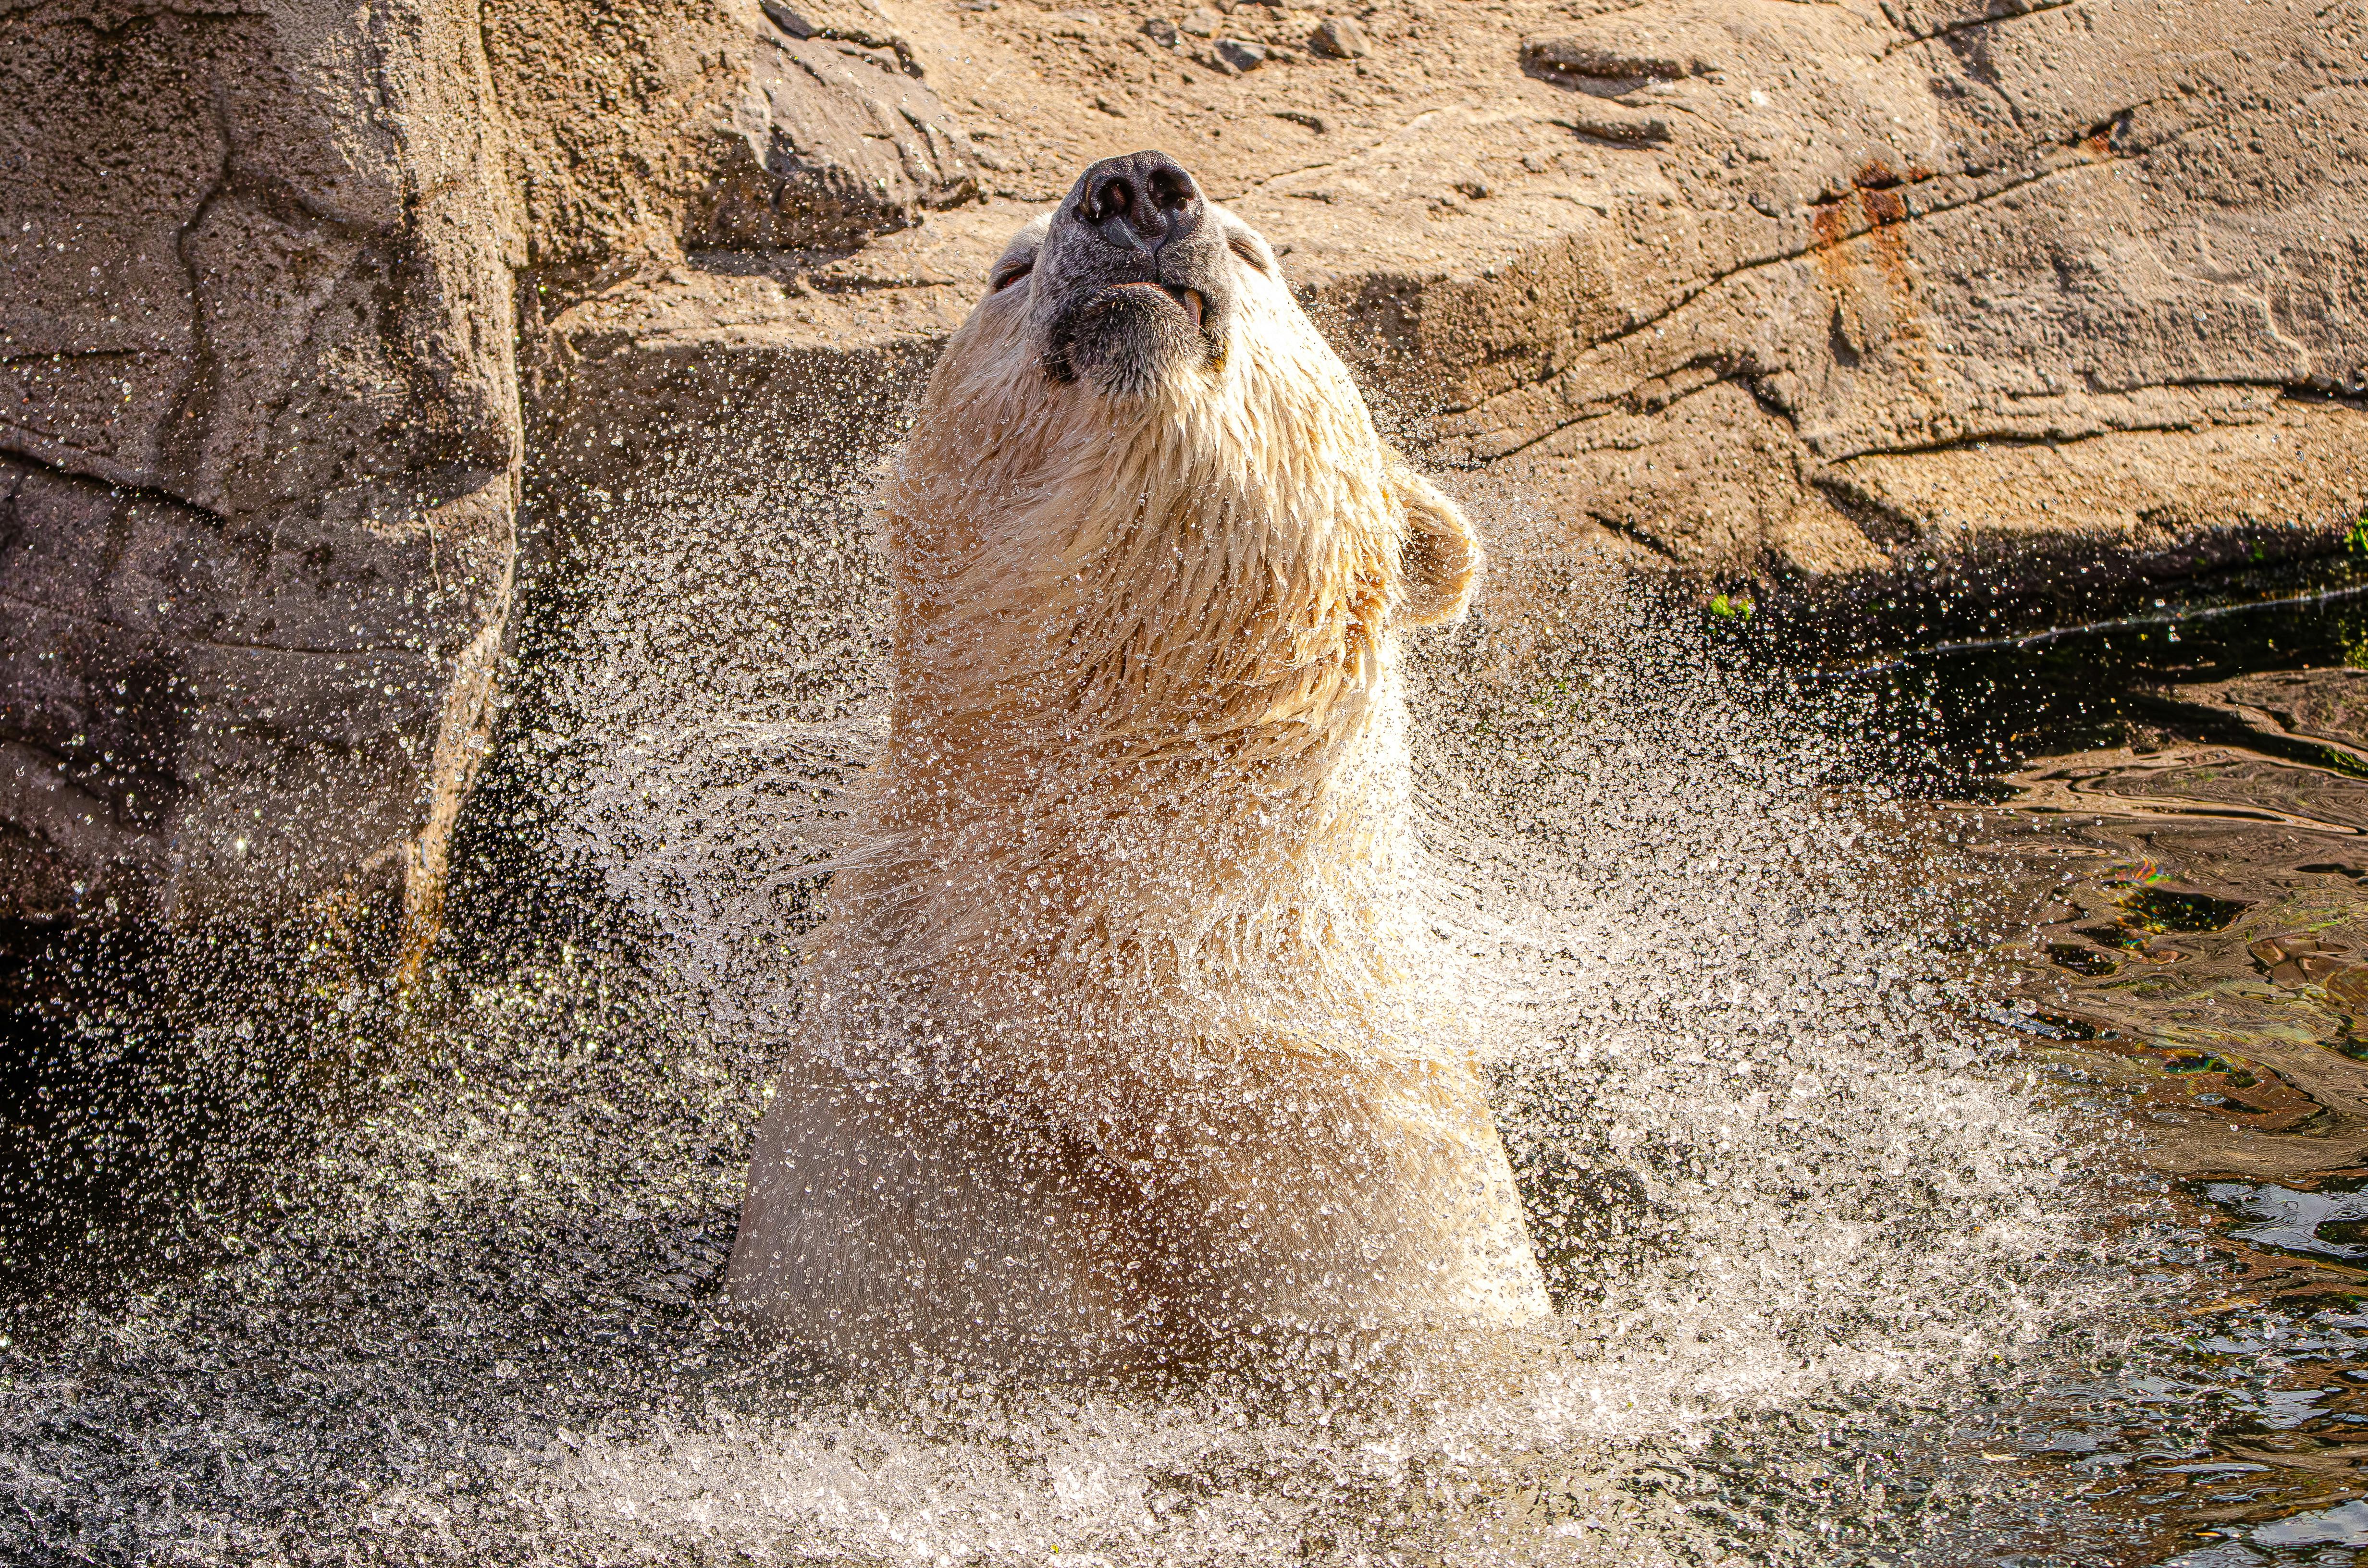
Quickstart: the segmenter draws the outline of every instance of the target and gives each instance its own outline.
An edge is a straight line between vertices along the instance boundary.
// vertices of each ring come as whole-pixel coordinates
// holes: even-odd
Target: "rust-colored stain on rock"
[[[1915,282],[1907,259],[1904,227],[1910,215],[1904,188],[1908,182],[1880,159],[1870,159],[1852,176],[1850,190],[1822,199],[1811,208],[1812,252],[1825,283],[1843,314],[1852,341],[1870,347],[1885,340],[1897,347],[1911,378],[1920,382],[1924,378],[1926,335],[1914,304]],[[1882,279],[1886,330],[1868,331],[1868,315],[1852,278],[1859,259],[1843,247],[1858,237],[1867,241],[1866,260]]]

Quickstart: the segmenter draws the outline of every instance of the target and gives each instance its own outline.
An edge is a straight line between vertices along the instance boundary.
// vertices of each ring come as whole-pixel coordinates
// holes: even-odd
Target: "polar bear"
[[[894,585],[891,736],[827,892],[827,920],[807,953],[803,1030],[761,1123],[727,1285],[734,1301],[831,1364],[884,1371],[934,1359],[1058,1376],[1119,1374],[1199,1363],[1246,1345],[1501,1328],[1548,1312],[1506,1159],[1456,1008],[1450,958],[1420,913],[1396,633],[1463,614],[1482,561],[1465,517],[1381,440],[1353,381],[1295,302],[1270,246],[1160,153],[1096,162],[1058,206],[1018,233],[941,356],[878,500]]]

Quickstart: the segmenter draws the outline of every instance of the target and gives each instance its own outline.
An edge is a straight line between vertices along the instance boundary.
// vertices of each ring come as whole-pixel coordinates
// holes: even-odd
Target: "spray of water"
[[[194,1215],[176,1194],[91,1226],[78,1272],[48,1271],[18,1307],[0,1395],[0,1542],[114,1560],[986,1562],[1538,1562],[1911,1561],[1979,1537],[1983,1468],[1952,1448],[1952,1391],[2014,1365],[2095,1302],[2075,1258],[2060,1128],[1984,1064],[1982,1037],[1950,1006],[1946,868],[1822,714],[1780,679],[1731,668],[1698,629],[1599,565],[1556,557],[1512,495],[1466,495],[1497,548],[1502,590],[1469,627],[1430,636],[1411,658],[1429,918],[1462,956],[1457,1003],[1491,1051],[1497,1110],[1560,1315],[1518,1376],[1349,1402],[1301,1370],[1156,1392],[1068,1392],[938,1373],[851,1394],[723,1315],[718,1286],[771,1065],[801,1018],[795,943],[810,928],[848,788],[879,746],[883,602],[854,471],[774,451],[759,483],[737,461],[703,458],[576,519],[593,541],[566,593],[546,593],[433,994],[409,1006],[316,969],[241,998],[237,1020],[186,995],[125,1028],[182,1032],[174,1072],[251,1102],[259,1037],[328,1086],[268,1101],[280,1135],[217,1137],[208,1157],[248,1174]],[[58,1019],[62,1052],[89,1051],[93,1032]]]

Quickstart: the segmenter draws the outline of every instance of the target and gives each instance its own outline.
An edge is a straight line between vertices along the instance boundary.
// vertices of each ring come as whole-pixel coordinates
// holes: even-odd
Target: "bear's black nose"
[[[1155,254],[1197,229],[1204,210],[1204,201],[1191,176],[1169,156],[1154,150],[1105,159],[1090,167],[1083,177],[1076,209],[1076,219],[1098,231],[1114,248]]]

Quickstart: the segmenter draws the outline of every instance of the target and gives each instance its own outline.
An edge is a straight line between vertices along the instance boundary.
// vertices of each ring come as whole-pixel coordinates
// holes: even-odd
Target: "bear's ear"
[[[1033,269],[1050,224],[1051,214],[1041,214],[1014,235],[989,272],[989,296],[997,295],[1029,277]]]
[[[1399,453],[1387,449],[1389,493],[1404,506],[1406,527],[1400,555],[1402,591],[1398,620],[1404,624],[1430,625],[1458,620],[1466,611],[1481,574],[1486,554],[1467,518],[1458,505],[1417,473]]]

